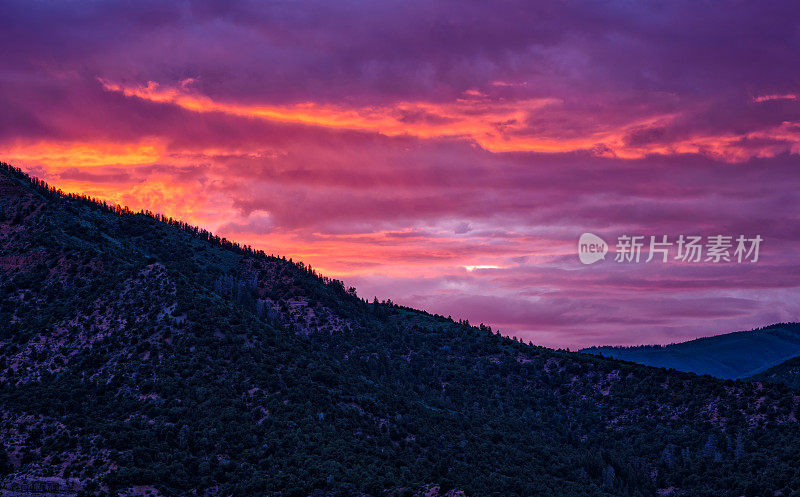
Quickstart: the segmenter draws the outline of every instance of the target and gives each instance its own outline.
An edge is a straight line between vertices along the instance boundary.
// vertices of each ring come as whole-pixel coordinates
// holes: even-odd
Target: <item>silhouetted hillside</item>
[[[337,281],[321,277],[304,265],[242,247],[182,223],[60,194],[4,165],[0,169],[0,467],[2,489],[41,489],[97,495],[330,496],[606,496],[742,496],[790,495],[800,489],[796,463],[800,458],[799,397],[786,387],[705,378],[523,344],[479,327],[383,302],[367,302]]]
[[[782,323],[755,330],[723,334],[665,346],[607,347],[594,347],[580,351],[651,366],[671,368],[681,371],[710,375],[726,379],[746,378],[772,367],[800,354],[800,323]]]
[[[783,383],[792,388],[796,389],[800,389],[800,357],[795,357],[780,364],[755,375],[751,379],[755,381],[766,381]]]

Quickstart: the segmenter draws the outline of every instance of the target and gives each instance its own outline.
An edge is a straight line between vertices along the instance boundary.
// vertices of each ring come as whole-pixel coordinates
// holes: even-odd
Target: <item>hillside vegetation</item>
[[[484,325],[477,327],[385,302],[365,301],[337,281],[321,277],[305,265],[242,247],[184,223],[62,194],[4,164],[0,177],[0,474],[78,478],[86,495],[125,495],[148,490],[154,495],[389,496],[433,495],[504,496],[747,496],[800,495],[799,396],[785,386],[720,380],[539,347],[502,337]]]
[[[800,390],[800,357],[796,357],[753,376],[750,380],[757,381],[762,381],[782,383],[792,388]]]

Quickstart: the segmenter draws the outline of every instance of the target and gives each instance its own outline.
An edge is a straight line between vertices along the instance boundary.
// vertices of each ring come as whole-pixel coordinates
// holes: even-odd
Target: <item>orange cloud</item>
[[[543,257],[552,257],[552,248],[535,243],[515,244],[508,241],[496,248],[488,248],[492,241],[480,236],[457,237],[449,233],[423,232],[417,233],[407,230],[399,232],[381,230],[368,233],[338,235],[317,233],[312,235],[279,230],[263,234],[241,231],[232,226],[222,226],[219,232],[223,236],[270,251],[287,254],[311,264],[323,273],[345,278],[379,273],[385,276],[402,277],[414,274],[420,277],[438,277],[444,272],[470,272],[487,269],[500,269],[508,265],[508,257],[529,255],[532,248]]]
[[[0,154],[6,161],[18,163],[32,163],[46,165],[49,171],[61,170],[65,168],[85,168],[102,167],[112,165],[130,166],[134,165],[151,164],[164,156],[165,146],[158,140],[145,140],[132,143],[86,142],[71,142],[49,141],[26,142],[18,141],[0,144]]]
[[[663,143],[630,144],[626,139],[635,130],[652,127],[667,127],[679,118],[679,114],[669,113],[631,119],[628,123],[610,125],[596,119],[583,119],[579,116],[565,115],[561,99],[545,98],[510,101],[490,98],[474,88],[465,92],[464,97],[449,103],[399,102],[389,105],[353,108],[309,102],[289,105],[253,105],[218,101],[192,91],[190,87],[192,80],[187,80],[177,87],[167,87],[151,81],[142,86],[127,86],[100,79],[105,90],[148,101],[173,105],[192,112],[217,113],[251,119],[377,133],[387,136],[411,136],[424,139],[439,138],[458,138],[471,140],[489,152],[530,152],[557,153],[591,150],[597,155],[633,159],[653,154],[702,154],[729,161],[742,161],[754,156],[769,156],[787,149],[779,144],[767,144],[760,147],[742,145],[745,140],[787,140],[786,126],[740,134],[717,134],[692,136]],[[559,122],[571,119],[575,121],[574,126],[562,125],[560,131],[540,131],[529,128],[529,121],[533,118]],[[786,99],[796,99],[796,95],[767,95],[755,98],[757,102]],[[794,141],[799,136],[791,130],[789,138]]]
[[[341,106],[323,105],[310,102],[283,106],[252,105],[218,102],[208,97],[191,92],[184,83],[179,87],[164,87],[152,81],[143,86],[126,86],[99,79],[106,90],[149,101],[174,105],[193,112],[205,113],[216,112],[241,117],[330,128],[374,132],[387,136],[412,136],[420,138],[469,138],[485,149],[494,152],[520,151],[563,152],[592,148],[599,142],[621,140],[622,135],[617,132],[593,133],[578,139],[563,139],[555,137],[524,136],[527,121],[532,114],[562,104],[560,99],[547,98],[513,101],[491,100],[475,90],[465,92],[465,97],[450,103],[410,102],[399,102],[389,106],[375,106],[352,109]]]

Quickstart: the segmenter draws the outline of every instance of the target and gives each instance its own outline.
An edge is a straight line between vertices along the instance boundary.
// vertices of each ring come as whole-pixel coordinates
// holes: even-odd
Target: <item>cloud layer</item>
[[[661,343],[790,320],[800,316],[800,270],[795,262],[800,238],[800,14],[791,2],[739,2],[734,6],[692,2],[491,2],[93,2],[6,2],[0,25],[0,157],[62,188],[182,218],[274,253],[299,258],[358,287],[361,296],[383,298],[498,327],[504,332],[547,345],[572,347],[603,343]],[[588,230],[613,243],[619,235],[761,235],[765,240],[756,264],[616,263],[611,260],[583,267],[576,256],[577,237]]]

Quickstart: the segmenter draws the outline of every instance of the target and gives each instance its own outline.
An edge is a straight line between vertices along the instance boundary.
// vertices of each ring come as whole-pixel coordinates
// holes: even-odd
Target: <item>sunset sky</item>
[[[572,348],[596,344],[666,343],[800,318],[800,10],[795,2],[470,1],[62,2],[0,0],[0,158],[62,189],[176,217],[271,253],[299,259],[373,297],[489,325],[536,344]],[[613,245],[619,235],[760,235],[764,240],[757,263],[614,262],[612,254],[592,266],[579,263],[576,242],[584,231],[597,234]]]

